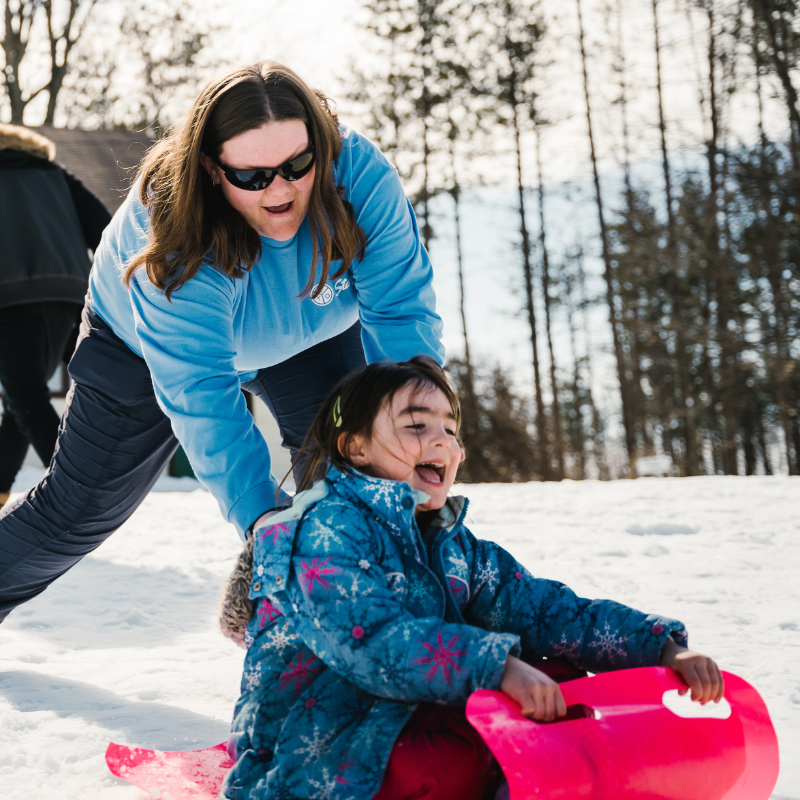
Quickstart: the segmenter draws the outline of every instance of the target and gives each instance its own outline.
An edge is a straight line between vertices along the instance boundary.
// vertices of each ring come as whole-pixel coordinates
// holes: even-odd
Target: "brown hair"
[[[273,121],[300,120],[305,123],[316,153],[316,171],[307,213],[313,247],[309,279],[300,296],[310,293],[314,284],[318,254],[322,253],[322,275],[314,297],[325,287],[332,259],[342,259],[342,266],[333,277],[344,275],[354,259],[363,257],[367,238],[355,219],[353,208],[333,181],[333,165],[342,150],[337,116],[324,94],[307,86],[291,69],[275,62],[268,61],[233,68],[214,79],[203,89],[181,121],[147,153],[136,178],[141,181],[141,201],[150,210],[150,235],[146,246],[129,262],[123,278],[127,286],[138,268],[144,267],[150,281],[169,296],[195,275],[206,258],[213,257],[215,266],[230,277],[239,278],[254,265],[261,253],[261,238],[213,185],[210,177],[200,163],[201,152],[216,159],[226,141]]]
[[[302,464],[302,475],[297,488],[299,492],[307,489],[324,476],[331,465],[344,469],[353,466],[347,454],[352,436],[359,434],[370,440],[375,419],[383,406],[391,403],[396,393],[409,384],[418,389],[438,388],[446,395],[456,421],[456,434],[460,428],[461,413],[457,391],[440,365],[428,356],[416,356],[408,361],[399,363],[373,363],[353,372],[340,381],[317,413],[296,460]],[[340,444],[342,433],[346,437]]]

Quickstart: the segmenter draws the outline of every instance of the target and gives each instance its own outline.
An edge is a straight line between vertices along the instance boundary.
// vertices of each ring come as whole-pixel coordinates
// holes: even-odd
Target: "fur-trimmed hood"
[[[40,159],[51,161],[55,160],[56,148],[54,143],[43,135],[22,126],[0,123],[0,150],[7,149],[18,151]]]

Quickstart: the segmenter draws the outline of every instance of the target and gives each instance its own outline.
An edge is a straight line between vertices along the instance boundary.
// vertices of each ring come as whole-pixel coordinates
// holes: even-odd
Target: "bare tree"
[[[600,232],[606,289],[606,300],[609,310],[614,352],[620,389],[625,445],[631,475],[635,477],[635,467],[637,448],[634,417],[631,399],[630,382],[623,347],[624,332],[617,313],[608,229],[601,190],[594,136],[588,76],[587,58],[581,0],[576,0],[579,26],[579,37],[587,127]]]
[[[53,125],[58,97],[69,69],[69,62],[74,48],[81,37],[96,5],[96,0],[66,0],[55,8],[53,0],[5,0],[4,15],[4,32],[1,44],[5,58],[5,79],[4,86],[11,108],[11,122],[18,124],[23,124],[26,107],[42,92],[48,92],[48,102],[44,124]],[[35,21],[40,16],[44,16],[49,50],[49,73],[47,79],[35,89],[25,91],[21,81],[21,69],[31,41],[30,37]],[[66,17],[59,29],[55,20],[56,16]]]

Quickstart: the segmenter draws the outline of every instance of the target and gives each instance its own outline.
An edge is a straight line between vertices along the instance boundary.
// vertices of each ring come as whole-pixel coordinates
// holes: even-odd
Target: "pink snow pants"
[[[372,800],[491,800],[503,779],[502,772],[488,747],[466,718],[464,708],[421,703],[400,734],[391,752],[381,787]],[[532,664],[559,683],[586,675],[559,658]]]

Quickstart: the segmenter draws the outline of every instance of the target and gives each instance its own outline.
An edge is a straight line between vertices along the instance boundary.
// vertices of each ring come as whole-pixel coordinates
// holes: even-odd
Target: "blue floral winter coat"
[[[393,743],[419,702],[435,702],[463,706],[473,690],[499,688],[508,653],[529,660],[565,655],[574,665],[595,672],[658,664],[663,643],[670,632],[680,644],[687,640],[681,622],[639,612],[611,601],[581,599],[561,583],[535,578],[507,552],[494,543],[476,539],[463,524],[467,501],[453,497],[423,539],[414,517],[419,497],[409,485],[333,469],[325,480],[296,497],[292,507],[255,533],[252,596],[257,606],[249,628],[241,696],[236,706],[229,749],[236,762],[222,790],[232,800],[278,800],[320,798],[368,800],[378,791]]]

